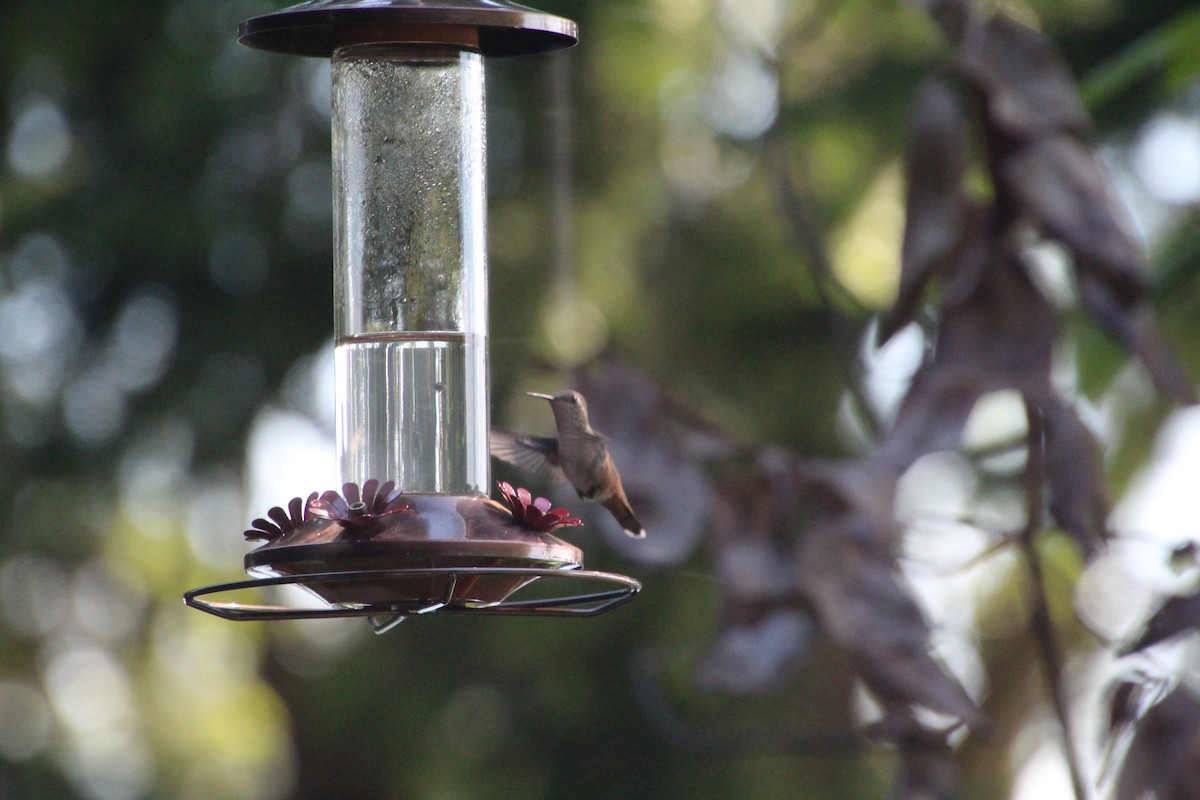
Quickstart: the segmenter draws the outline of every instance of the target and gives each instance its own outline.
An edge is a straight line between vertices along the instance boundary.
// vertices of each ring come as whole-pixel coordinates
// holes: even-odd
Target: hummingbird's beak
[[[553,401],[554,397],[551,395],[541,393],[531,392],[526,392],[527,395],[531,397],[543,399],[549,401]]]

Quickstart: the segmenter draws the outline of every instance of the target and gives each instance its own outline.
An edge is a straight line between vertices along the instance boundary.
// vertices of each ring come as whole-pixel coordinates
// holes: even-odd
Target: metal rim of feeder
[[[359,617],[367,617],[376,632],[382,633],[407,617],[418,615],[567,616],[595,616],[632,600],[641,589],[640,581],[615,573],[575,569],[497,567],[446,567],[429,569],[369,570],[264,577],[207,586],[188,591],[183,597],[187,605],[225,619],[237,621],[256,621]],[[428,579],[447,586],[444,596],[389,603],[341,603],[318,607],[211,600],[208,596],[287,585],[368,583],[397,579]],[[562,593],[556,596],[532,599],[514,599],[510,596],[496,602],[480,603],[455,601],[451,598],[460,582],[488,577],[522,583],[522,588],[536,581],[541,586],[558,581],[580,581],[612,585],[618,588],[595,592]]]
[[[360,44],[449,44],[476,50],[487,56],[504,56],[545,52],[572,46],[578,41],[578,29],[574,21],[539,11],[505,0],[368,0],[314,0],[247,20],[239,27],[239,42],[253,48],[306,56],[331,56],[338,48]]]

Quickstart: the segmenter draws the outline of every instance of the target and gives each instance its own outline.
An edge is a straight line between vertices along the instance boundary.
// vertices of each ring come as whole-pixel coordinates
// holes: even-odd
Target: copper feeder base
[[[371,571],[396,575],[367,581],[306,581],[299,584],[331,605],[418,606],[437,602],[479,606],[497,604],[534,579],[505,573],[477,574],[466,579],[449,577],[457,573],[428,573],[410,577],[404,571],[456,568],[581,569],[582,550],[556,537],[518,526],[504,507],[485,497],[406,494],[411,510],[383,518],[364,530],[350,529],[335,521],[316,519],[245,555],[245,568],[249,575],[271,577]]]
[[[582,570],[582,550],[550,534],[534,531],[517,524],[505,507],[485,497],[409,494],[404,497],[412,509],[384,517],[363,528],[348,527],[337,521],[313,518],[245,555],[245,569],[255,579],[194,589],[183,596],[188,605],[230,620],[293,619],[338,616],[367,616],[376,632],[382,633],[409,615],[436,613],[594,615],[628,601],[641,589],[638,581],[620,575]],[[211,601],[206,596],[287,584],[299,586],[328,604],[322,608],[279,606]],[[569,594],[529,600],[510,600],[512,595],[536,582],[563,582],[616,584],[619,588],[590,594]]]

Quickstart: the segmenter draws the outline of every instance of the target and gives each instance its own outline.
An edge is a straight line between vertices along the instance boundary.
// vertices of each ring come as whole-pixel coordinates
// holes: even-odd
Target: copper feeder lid
[[[487,57],[538,53],[572,46],[578,41],[576,22],[504,0],[312,0],[281,10],[246,20],[239,27],[239,42],[252,48],[305,56],[330,57],[338,48],[360,44],[449,44],[479,51]]]

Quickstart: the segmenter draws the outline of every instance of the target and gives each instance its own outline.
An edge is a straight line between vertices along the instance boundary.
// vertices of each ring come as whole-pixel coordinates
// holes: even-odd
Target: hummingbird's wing
[[[563,481],[567,479],[560,466],[558,443],[557,438],[514,433],[492,429],[490,433],[490,450],[493,457],[511,464],[541,480]]]

